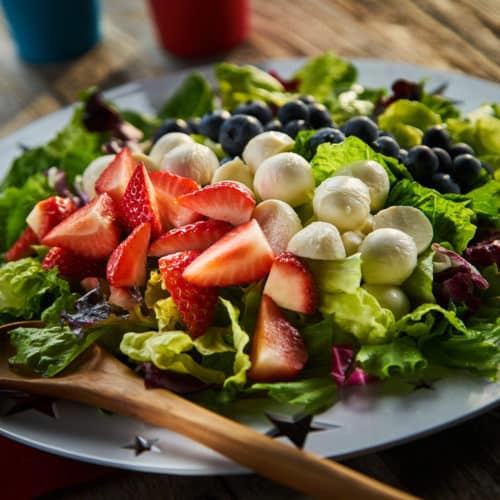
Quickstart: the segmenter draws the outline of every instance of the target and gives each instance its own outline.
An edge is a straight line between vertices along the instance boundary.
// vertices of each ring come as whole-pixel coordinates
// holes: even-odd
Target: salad
[[[164,387],[224,413],[237,404],[274,401],[300,412],[317,413],[335,404],[343,387],[387,380],[399,381],[451,376],[462,369],[489,380],[497,380],[500,357],[500,104],[488,103],[466,116],[440,89],[428,91],[425,82],[395,81],[389,89],[361,87],[354,65],[330,52],[309,60],[288,80],[255,67],[221,63],[215,66],[215,88],[197,72],[187,77],[154,117],[116,108],[93,89],[84,92],[69,124],[47,144],[26,151],[16,159],[0,185],[0,323],[42,319],[44,328],[19,327],[9,331],[13,369],[45,377],[55,377],[94,343],[99,343],[143,376],[147,387]]]

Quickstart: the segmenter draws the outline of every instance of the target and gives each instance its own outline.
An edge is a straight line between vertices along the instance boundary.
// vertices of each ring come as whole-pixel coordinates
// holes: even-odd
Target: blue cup
[[[1,0],[7,22],[15,43],[19,56],[25,61],[36,64],[61,62],[73,59],[81,55],[94,46],[100,39],[99,19],[100,15],[99,0]]]

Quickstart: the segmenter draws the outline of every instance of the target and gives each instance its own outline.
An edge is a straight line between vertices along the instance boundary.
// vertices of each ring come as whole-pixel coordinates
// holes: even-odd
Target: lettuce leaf
[[[471,201],[471,206],[478,218],[484,225],[489,225],[500,229],[500,180],[490,180],[490,181],[479,187],[465,194],[464,197]]]
[[[58,133],[55,138],[45,145],[28,150],[15,159],[7,175],[1,184],[0,189],[4,189],[9,186],[23,186],[27,178],[36,173],[41,173],[54,166],[66,172],[68,182],[72,183],[77,175],[82,173],[89,163],[101,154],[100,146],[103,141],[102,134],[88,132],[85,128],[82,121],[83,107],[79,106],[75,110],[71,119],[67,126]]]
[[[214,104],[214,96],[212,88],[208,81],[200,73],[193,73],[187,76],[171,97],[164,103],[159,114],[160,119],[173,118],[181,118],[186,119],[194,117],[201,117],[205,114],[213,110]]]
[[[421,102],[403,99],[399,99],[391,104],[378,118],[378,126],[383,130],[392,133],[400,146],[407,149],[420,144],[425,130],[433,125],[438,124],[442,122],[440,115]]]
[[[447,199],[434,190],[423,186],[416,182],[404,179],[396,183],[392,188],[389,194],[387,205],[408,205],[418,208],[425,214],[432,224],[434,232],[433,241],[440,243],[448,242],[458,253],[462,253],[476,232],[476,226],[471,222],[475,214],[468,206],[468,201],[460,202]]]
[[[40,173],[29,177],[23,185],[19,187],[11,186],[0,192],[0,234],[4,235],[0,242],[0,252],[8,250],[12,244],[16,241],[26,226],[26,218],[33,208],[36,203],[54,194],[54,190],[49,187],[46,176]]]
[[[311,164],[316,184],[320,184],[324,180],[334,175],[336,171],[348,164],[358,160],[374,160],[381,164],[387,171],[391,185],[397,180],[405,177],[410,178],[410,175],[405,167],[396,160],[376,152],[362,140],[354,136],[350,136],[343,142],[339,144],[331,144],[327,143],[319,145],[316,153],[311,162]]]
[[[9,363],[14,366],[21,366],[25,369],[27,368],[44,377],[53,377],[65,368],[107,331],[98,328],[82,338],[77,337],[68,326],[54,326],[46,328],[17,328],[9,332],[11,344],[16,348],[16,354],[9,359]]]
[[[415,307],[424,303],[435,303],[435,298],[433,292],[433,280],[434,272],[433,265],[434,251],[430,248],[418,256],[417,265],[410,277],[401,285],[402,290],[406,293],[414,307]]]
[[[40,319],[50,323],[58,322],[61,311],[72,310],[76,295],[71,293],[69,283],[65,280],[58,277],[57,269],[46,271],[41,267],[41,263],[36,258],[27,258],[10,262],[0,267],[0,323],[7,323],[15,320]]]
[[[362,288],[358,288],[355,293],[351,293],[323,294],[321,299],[320,310],[323,314],[334,314],[333,318],[335,325],[344,331],[350,333],[356,337],[361,344],[379,344],[389,342],[393,337],[395,320],[392,312],[387,309],[381,307],[378,302],[372,295]]]

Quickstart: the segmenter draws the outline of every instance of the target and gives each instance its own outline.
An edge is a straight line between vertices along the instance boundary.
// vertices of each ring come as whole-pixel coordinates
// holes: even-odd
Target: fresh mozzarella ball
[[[310,224],[295,234],[288,243],[287,250],[301,257],[320,260],[333,260],[345,258],[346,254],[339,231],[334,225],[326,222],[317,221]]]
[[[179,132],[172,132],[164,135],[153,145],[148,155],[155,164],[160,165],[165,154],[166,154],[176,147],[183,144],[191,144],[195,142],[189,135]]]
[[[365,223],[370,211],[370,199],[368,187],[361,181],[355,177],[343,176],[336,176],[327,179],[320,184],[314,193],[313,202],[313,209],[317,218],[322,221],[329,222],[334,225],[342,232],[356,229]]]
[[[362,275],[365,282],[369,284],[385,284],[400,285],[411,275],[417,264],[417,249],[414,240],[407,234],[399,230],[391,228],[382,228],[374,231],[367,235],[360,247],[361,257]]]
[[[365,235],[373,231],[374,227],[374,216],[370,214],[369,214],[366,219],[364,223],[357,229],[359,231]]]
[[[314,190],[314,180],[312,170],[310,164],[301,156],[297,154],[289,152],[280,153],[264,160],[256,171],[254,179],[254,190],[261,199],[279,199],[294,207],[301,205],[309,201]]]
[[[212,178],[211,184],[225,180],[231,180],[240,182],[252,190],[253,186],[253,174],[249,166],[244,163],[239,157],[233,159],[216,168],[215,172]]]
[[[289,205],[281,200],[269,199],[258,204],[254,209],[253,216],[257,221],[262,229],[275,255],[285,251],[290,240],[293,236],[303,228],[300,219],[294,209]]]
[[[347,175],[355,177],[359,179],[368,186],[370,197],[370,210],[375,213],[383,207],[387,199],[390,187],[390,182],[386,171],[383,166],[373,160],[359,160],[347,165],[335,173],[335,175]]]
[[[143,153],[137,152],[132,152],[132,157],[136,163],[142,162],[148,171],[155,171],[159,170],[159,164],[155,163],[151,158]]]
[[[115,157],[115,155],[105,155],[97,158],[90,163],[86,168],[82,175],[82,186],[83,192],[87,195],[89,199],[94,199],[97,195],[95,188],[95,183],[103,171],[110,163]]]
[[[417,208],[410,206],[392,206],[378,212],[374,217],[374,229],[378,229],[388,227],[401,230],[411,236],[414,240],[419,254],[429,247],[433,238],[433,228],[431,223],[422,211]]]
[[[254,173],[263,161],[270,157],[283,152],[290,151],[293,147],[294,141],[289,135],[276,131],[268,131],[257,135],[248,142],[243,152],[243,159],[247,165],[251,168],[252,172]]]
[[[399,287],[391,285],[374,285],[364,284],[363,286],[368,292],[374,296],[382,307],[388,309],[393,312],[396,320],[399,319],[410,311],[410,302],[407,296]]]
[[[210,183],[216,168],[220,165],[214,152],[208,147],[193,142],[177,146],[164,155],[160,166],[160,170],[167,171],[180,176],[190,178],[202,186]]]
[[[356,231],[347,231],[342,234],[341,238],[347,255],[352,255],[358,252],[361,244],[364,238],[364,234],[360,232]]]

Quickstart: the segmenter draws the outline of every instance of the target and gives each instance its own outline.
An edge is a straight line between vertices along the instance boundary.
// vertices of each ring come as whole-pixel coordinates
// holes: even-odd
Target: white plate
[[[197,475],[241,473],[246,470],[204,447],[172,432],[119,416],[103,415],[93,408],[78,404],[60,401],[55,404],[57,420],[33,410],[0,418],[0,433],[15,440],[46,451],[85,461],[129,469],[161,473]],[[388,393],[383,387],[376,384],[347,391],[342,400],[329,410],[314,419],[314,424],[324,430],[309,433],[305,448],[314,453],[339,459],[359,455],[391,446],[435,432],[486,411],[500,403],[500,383],[492,383],[465,375],[435,382],[432,389],[413,390],[411,386],[403,393]],[[456,73],[433,70],[406,64],[367,60],[355,60],[360,75],[359,82],[367,86],[389,86],[392,81],[402,77],[412,80],[428,79],[430,89],[445,82],[449,84],[447,96],[463,102],[463,110],[471,110],[484,102],[500,100],[500,85]],[[105,94],[119,106],[151,113],[157,109],[167,94],[175,89],[187,72],[182,72],[154,80],[124,85]],[[71,109],[67,108],[36,121],[4,139],[0,143],[0,178],[4,174],[12,159],[20,153],[19,144],[34,146],[47,141],[69,120]],[[136,435],[157,440],[153,451],[136,456],[132,450],[124,447],[132,442]],[[286,76],[300,64],[303,60],[269,61],[264,67],[275,69]],[[262,417],[248,416],[241,421],[263,432],[271,430],[271,424]],[[209,76],[210,67],[201,70]]]

